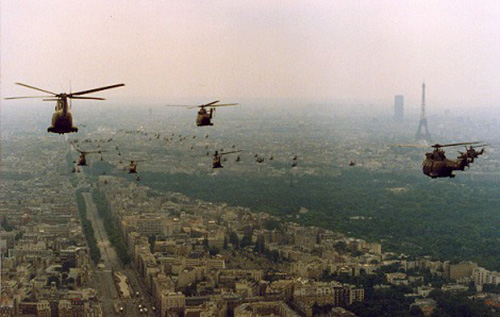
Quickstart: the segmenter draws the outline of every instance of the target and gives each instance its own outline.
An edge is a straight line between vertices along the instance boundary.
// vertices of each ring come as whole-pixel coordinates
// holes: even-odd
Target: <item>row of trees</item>
[[[81,190],[76,190],[76,198],[80,220],[81,220],[82,227],[87,243],[89,250],[90,256],[92,260],[96,264],[100,262],[101,258],[101,253],[96,240],[94,230],[91,223],[87,218],[86,213],[86,207],[84,199]]]
[[[441,180],[431,181],[419,172],[398,174],[364,171],[359,169],[345,170],[340,176],[322,175],[300,176],[292,184],[284,177],[236,175],[229,173],[221,174],[216,180],[198,175],[145,173],[143,180],[145,184],[155,189],[180,192],[194,198],[248,207],[255,211],[264,211],[306,225],[316,225],[372,241],[384,240],[384,250],[418,256],[429,255],[445,260],[471,260],[491,270],[500,270],[500,248],[498,242],[496,225],[498,217],[496,196],[497,186],[494,182],[482,180],[472,183],[463,177],[450,181]],[[400,187],[408,190],[396,193],[387,189]],[[310,211],[306,214],[296,214],[302,206]],[[265,225],[269,228],[279,228],[278,224],[270,222]],[[364,220],[352,220],[351,216],[365,216]],[[206,191],[207,187],[215,190]]]
[[[346,308],[359,316],[425,316],[418,306],[409,306],[413,303],[413,299],[411,295],[414,292],[412,287],[408,285],[393,285],[382,288],[376,288],[375,285],[387,284],[385,273],[399,271],[398,267],[391,265],[382,267],[373,274],[362,274],[358,276],[352,276],[345,274],[333,274],[323,273],[321,280],[326,281],[336,280],[343,283],[352,284],[365,289],[365,300],[362,302],[356,302]],[[436,301],[436,308],[431,316],[492,316],[483,301],[479,300],[472,300],[467,297],[471,294],[467,292],[457,294],[445,293],[439,289],[436,289],[428,296]],[[423,275],[425,285],[430,283],[435,287],[442,284],[443,280],[436,276],[432,276],[428,270],[423,270],[418,273]],[[317,306],[315,311],[322,312],[325,307]]]
[[[115,249],[118,256],[123,264],[128,264],[131,260],[128,248],[122,237],[120,232],[116,225],[116,223],[104,194],[100,192],[96,187],[93,191],[93,198],[100,216],[101,216],[102,220],[110,241]]]

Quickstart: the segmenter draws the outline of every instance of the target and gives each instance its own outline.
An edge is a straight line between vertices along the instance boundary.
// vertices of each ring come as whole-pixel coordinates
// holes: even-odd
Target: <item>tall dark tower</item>
[[[415,136],[417,140],[420,140],[431,141],[431,136],[428,130],[427,120],[425,112],[425,81],[422,85],[422,99],[420,117],[419,126],[418,128]]]
[[[394,120],[398,122],[403,122],[404,116],[404,96],[402,95],[395,95],[394,102]]]

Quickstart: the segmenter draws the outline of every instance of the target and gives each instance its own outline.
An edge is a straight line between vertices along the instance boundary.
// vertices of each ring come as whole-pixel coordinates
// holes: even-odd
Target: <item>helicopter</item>
[[[194,106],[184,105],[166,105],[172,107],[186,107],[190,109],[195,108],[200,108],[197,114],[196,121],[196,126],[212,126],[213,124],[211,121],[215,112],[216,107],[227,106],[237,106],[239,103],[221,104],[216,104],[220,101],[218,100],[211,102],[206,104]],[[206,107],[211,108],[207,111]],[[204,137],[208,138],[208,134]]]
[[[82,151],[78,149],[76,149],[80,154],[79,160],[77,164],[77,165],[82,166],[87,166],[86,161],[86,156],[87,154],[98,153],[100,154],[106,151],[100,151],[102,150],[96,151]],[[101,159],[102,161],[102,157],[101,155]]]
[[[438,178],[446,177],[453,178],[456,176],[452,171],[459,170],[463,171],[467,165],[469,167],[469,162],[467,156],[464,154],[460,155],[456,160],[451,160],[446,158],[444,150],[441,148],[463,145],[476,144],[480,142],[462,142],[464,143],[440,144],[435,144],[430,146],[434,148],[434,150],[425,154],[426,157],[422,164],[422,170],[424,174],[432,178]],[[425,147],[427,146],[421,145],[399,145],[395,147]]]
[[[143,160],[130,160],[130,165],[128,167],[128,172],[129,174],[136,173],[137,173],[137,163],[140,162],[145,161]]]
[[[197,114],[196,121],[196,125],[199,126],[211,126],[214,124],[210,121],[212,119],[216,109],[215,107],[228,106],[234,106],[238,105],[237,103],[227,104],[215,104],[219,102],[219,100],[218,100],[207,104],[196,106],[200,108],[200,109]],[[208,112],[205,108],[205,107],[209,107],[210,109]]]
[[[466,148],[465,146],[466,152],[463,152],[459,151],[460,154],[466,157],[470,163],[473,163],[475,158],[477,158],[484,153],[484,147],[485,145],[476,145],[476,147],[483,147],[481,150],[482,151],[476,151],[475,146],[474,148],[471,144],[468,149],[466,145]]]
[[[73,125],[73,119],[70,110],[72,104],[68,105],[68,99],[78,99],[101,100],[105,100],[104,98],[96,97],[88,97],[80,96],[87,94],[109,89],[120,87],[126,85],[122,83],[83,91],[57,94],[47,90],[42,89],[21,83],[15,83],[18,85],[43,92],[54,96],[47,99],[43,99],[43,101],[56,101],[55,112],[52,117],[52,125],[47,130],[47,132],[62,134],[67,133],[78,132],[78,128]],[[21,97],[14,97],[4,98],[7,100],[14,99],[37,98],[47,98],[47,96],[25,96]]]
[[[223,168],[222,164],[221,163],[221,156],[229,154],[241,152],[243,150],[238,150],[234,151],[218,153],[218,151],[215,151],[215,153],[213,157],[212,167],[215,168]]]

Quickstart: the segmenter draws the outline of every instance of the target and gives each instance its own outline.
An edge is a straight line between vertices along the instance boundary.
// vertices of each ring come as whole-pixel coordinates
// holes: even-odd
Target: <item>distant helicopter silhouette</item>
[[[473,163],[475,158],[477,158],[484,153],[484,148],[486,145],[485,144],[481,145],[476,145],[476,147],[484,147],[480,150],[482,151],[476,151],[475,146],[474,148],[471,144],[469,148],[465,147],[466,151],[467,152],[463,152],[459,151],[460,154],[465,156],[471,164],[472,163]]]
[[[59,94],[21,83],[15,83],[18,85],[46,93],[52,95],[54,98],[44,99],[42,101],[56,101],[55,112],[52,117],[52,125],[46,130],[49,132],[61,134],[67,133],[78,132],[78,128],[73,125],[73,119],[70,111],[71,105],[68,105],[68,99],[77,99],[100,100],[105,100],[104,98],[96,97],[81,97],[81,95],[92,93],[108,89],[124,86],[124,83],[82,91],[69,93],[59,93]],[[24,96],[22,97],[13,97],[5,98],[6,100],[32,98],[49,98],[46,96]]]
[[[224,155],[241,152],[243,150],[238,150],[236,151],[224,152],[220,153],[217,151],[216,150],[213,157],[212,166],[214,168],[223,168],[222,164],[221,163],[221,157]]]
[[[206,104],[194,106],[190,105],[166,105],[172,107],[186,107],[190,109],[195,108],[200,108],[197,114],[196,121],[196,126],[212,126],[213,124],[211,121],[215,113],[216,107],[229,106],[237,106],[239,103],[221,104],[216,104],[220,101],[218,100],[211,102]],[[205,108],[209,108],[208,112]],[[208,134],[204,137],[208,138]]]
[[[144,160],[130,160],[130,163],[128,167],[128,173],[130,174],[134,173],[137,173],[137,163],[139,162],[146,161]]]
[[[77,165],[82,166],[87,166],[86,160],[86,156],[87,154],[98,153],[100,154],[106,151],[97,150],[99,151],[82,151],[78,149],[76,149],[80,154],[80,156]],[[101,159],[102,161],[102,156]]]

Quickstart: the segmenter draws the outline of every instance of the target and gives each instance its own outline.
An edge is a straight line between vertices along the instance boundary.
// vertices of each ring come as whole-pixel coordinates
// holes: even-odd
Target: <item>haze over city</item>
[[[500,96],[500,27],[500,3],[496,1],[300,1],[126,1],[1,1],[1,96],[25,95],[31,92],[12,83],[21,82],[54,91],[68,91],[70,80],[75,91],[120,82],[128,84],[124,90],[107,92],[111,100],[107,103],[120,103],[157,105],[181,101],[201,102],[214,99],[296,99],[327,102],[356,102],[384,105],[391,104],[394,94],[405,95],[406,103],[418,111],[421,82],[427,82],[428,105],[435,110],[462,107],[498,107]]]

